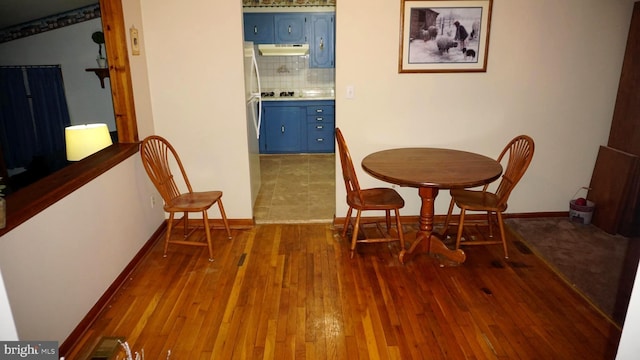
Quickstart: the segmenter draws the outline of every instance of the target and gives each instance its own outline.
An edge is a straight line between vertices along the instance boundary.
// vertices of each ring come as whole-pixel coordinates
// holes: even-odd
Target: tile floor
[[[276,155],[261,155],[261,187],[254,208],[254,214],[255,222],[259,224],[274,223],[329,222],[334,220],[335,208],[335,154],[280,154]]]

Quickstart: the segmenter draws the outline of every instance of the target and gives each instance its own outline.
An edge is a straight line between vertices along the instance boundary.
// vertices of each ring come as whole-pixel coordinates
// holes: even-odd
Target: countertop
[[[273,92],[276,96],[263,96],[261,101],[303,101],[326,100],[335,100],[335,91],[332,89],[316,89],[298,90],[294,91],[294,96],[277,96],[282,91],[278,90],[267,89],[262,92]]]

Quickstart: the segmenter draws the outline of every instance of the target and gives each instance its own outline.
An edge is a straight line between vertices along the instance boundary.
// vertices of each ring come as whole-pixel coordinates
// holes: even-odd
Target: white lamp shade
[[[106,124],[89,124],[85,125],[76,125],[65,128],[66,150],[67,160],[72,161],[78,161],[112,144],[110,133]]]

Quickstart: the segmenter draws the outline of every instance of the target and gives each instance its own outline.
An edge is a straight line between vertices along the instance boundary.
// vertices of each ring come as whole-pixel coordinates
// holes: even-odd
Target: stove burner
[[[281,92],[280,92],[279,96],[282,97],[290,97],[294,96],[294,91],[283,91]]]
[[[261,92],[261,96],[264,97],[272,97],[276,94],[272,91],[268,92]]]

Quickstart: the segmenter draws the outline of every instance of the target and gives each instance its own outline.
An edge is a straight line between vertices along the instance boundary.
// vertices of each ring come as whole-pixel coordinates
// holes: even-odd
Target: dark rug
[[[622,320],[615,319],[617,294],[625,259],[629,239],[619,235],[611,235],[592,225],[588,225],[572,222],[567,218],[514,218],[505,220],[509,228],[555,271],[587,298],[606,315],[618,323]]]

